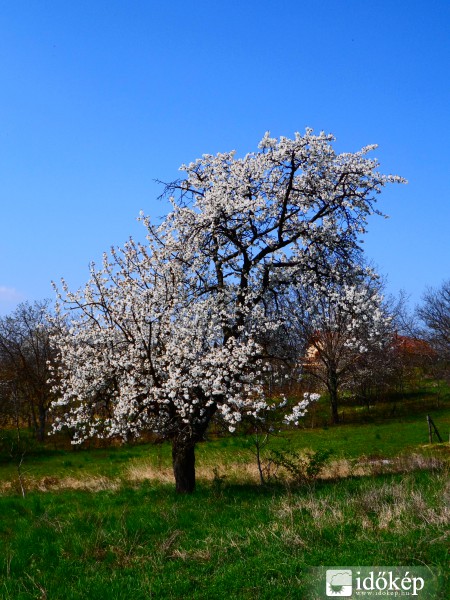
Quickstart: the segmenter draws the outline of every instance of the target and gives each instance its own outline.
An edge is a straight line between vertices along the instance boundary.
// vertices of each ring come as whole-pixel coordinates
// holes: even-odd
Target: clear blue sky
[[[336,134],[338,151],[355,151],[368,143],[378,143],[382,171],[399,174],[410,180],[408,186],[390,186],[380,198],[380,207],[391,219],[372,219],[365,245],[367,254],[387,278],[390,293],[405,289],[417,303],[426,285],[437,285],[450,275],[450,0],[316,0],[178,1],[95,0],[70,2],[10,0],[1,4],[0,28],[0,315],[10,311],[19,301],[53,297],[50,281],[64,276],[73,288],[86,282],[90,260],[99,261],[104,250],[123,243],[130,235],[140,237],[144,229],[135,221],[140,209],[156,218],[167,210],[156,198],[161,191],[153,179],[176,179],[179,165],[204,154],[235,149],[241,154],[254,150],[265,131],[288,136],[308,126]]]

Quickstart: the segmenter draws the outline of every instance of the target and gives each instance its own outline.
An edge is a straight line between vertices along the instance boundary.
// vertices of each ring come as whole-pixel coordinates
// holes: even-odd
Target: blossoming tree
[[[55,427],[73,426],[75,443],[93,436],[137,436],[144,431],[153,431],[171,441],[176,490],[191,493],[195,486],[195,445],[202,440],[212,417],[221,417],[232,432],[244,414],[263,415],[273,401],[264,397],[263,379],[266,366],[264,354],[256,341],[261,331],[279,327],[284,317],[267,308],[297,280],[329,281],[335,260],[353,262],[359,254],[358,237],[364,232],[367,216],[375,212],[374,199],[386,183],[403,181],[400,177],[379,174],[377,161],[366,157],[373,145],[355,153],[335,154],[332,136],[307,130],[304,135],[296,134],[295,139],[263,137],[258,151],[236,159],[234,152],[209,155],[181,168],[185,177],[165,187],[173,208],[158,228],[142,215],[147,231],[146,245],[130,241],[122,248],[105,255],[102,268],[91,267],[91,277],[85,288],[72,293],[64,282],[59,311],[69,316],[55,337],[61,362],[54,375],[62,414]],[[297,420],[307,407],[304,399],[287,418]]]
[[[391,317],[384,303],[379,280],[370,269],[363,269],[355,265],[352,269],[353,273],[347,269],[343,278],[338,276],[326,286],[316,286],[296,287],[294,294],[294,300],[291,305],[291,316],[292,327],[300,329],[303,336],[309,343],[303,365],[304,371],[320,382],[326,389],[330,398],[332,419],[334,423],[339,423],[339,393],[343,387],[350,387],[355,380],[367,379],[368,375],[383,356],[387,357],[390,352],[394,334]],[[387,368],[387,361],[383,366]]]

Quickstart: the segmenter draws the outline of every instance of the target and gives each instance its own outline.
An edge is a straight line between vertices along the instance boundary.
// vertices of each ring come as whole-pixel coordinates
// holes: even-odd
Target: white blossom
[[[63,414],[54,422],[56,431],[67,425],[75,430],[75,444],[95,435],[130,437],[149,430],[170,438],[199,441],[213,415],[220,415],[232,432],[245,414],[262,414],[268,405],[263,384],[268,367],[257,340],[259,331],[276,330],[283,322],[283,315],[268,316],[264,304],[269,294],[281,293],[295,280],[307,284],[319,271],[325,284],[332,275],[333,257],[339,254],[350,260],[358,253],[357,242],[369,216],[374,213],[375,197],[386,183],[403,181],[398,177],[377,173],[377,161],[366,157],[369,146],[356,153],[335,154],[332,136],[307,129],[303,135],[297,133],[293,139],[264,136],[259,151],[237,159],[234,152],[207,155],[180,168],[185,178],[166,187],[173,209],[157,228],[143,213],[140,218],[147,230],[145,245],[131,239],[121,248],[112,248],[99,269],[92,263],[88,284],[74,293],[63,280],[58,313],[66,321],[53,338],[59,350],[59,367],[53,371],[55,390],[60,396],[54,407]],[[297,423],[314,397],[307,396],[295,407],[287,421]],[[344,286],[339,302],[354,301],[360,290]],[[354,321],[348,320],[349,340],[353,340]]]

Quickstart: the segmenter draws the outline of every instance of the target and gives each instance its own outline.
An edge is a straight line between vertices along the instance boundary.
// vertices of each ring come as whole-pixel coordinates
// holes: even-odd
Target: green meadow
[[[447,397],[428,396],[414,409],[360,416],[351,406],[343,407],[349,421],[334,427],[310,427],[326,405],[320,406],[299,429],[272,437],[264,459],[270,449],[293,453],[326,449],[333,452],[317,477],[297,483],[281,468],[268,485],[260,486],[250,438],[213,435],[197,449],[197,489],[193,495],[175,495],[170,466],[170,447],[165,444],[140,444],[119,447],[68,449],[50,439],[45,447],[32,448],[24,458],[21,475],[26,497],[22,497],[16,464],[4,456],[0,464],[0,598],[6,600],[44,599],[48,600],[209,599],[239,599],[314,598],[309,587],[310,567],[341,565],[355,566],[400,565],[428,567],[439,580],[436,598],[449,598],[448,549],[450,484],[448,479],[450,411]],[[429,444],[426,414],[431,414],[445,442]]]

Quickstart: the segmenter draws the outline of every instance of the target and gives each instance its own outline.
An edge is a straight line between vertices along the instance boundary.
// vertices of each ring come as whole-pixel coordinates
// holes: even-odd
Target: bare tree
[[[447,362],[450,358],[450,279],[444,282],[438,290],[429,288],[425,293],[422,300],[422,304],[417,308],[417,314],[425,326],[425,336],[436,351]]]
[[[49,339],[50,327],[48,320],[48,301],[37,302],[20,304],[13,313],[0,319],[0,380],[4,383],[2,397],[3,412],[8,414],[8,406],[14,405],[14,415],[18,415],[18,405],[20,405],[20,416],[22,420],[28,421],[33,428],[37,439],[43,441],[45,434],[48,409],[53,398],[49,381],[49,362],[53,357]],[[14,390],[14,403],[10,394],[7,390]]]

